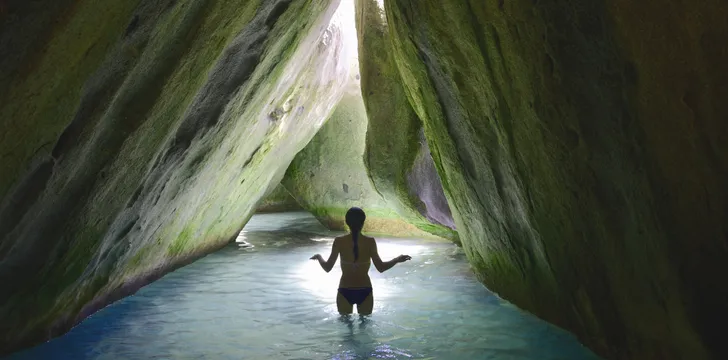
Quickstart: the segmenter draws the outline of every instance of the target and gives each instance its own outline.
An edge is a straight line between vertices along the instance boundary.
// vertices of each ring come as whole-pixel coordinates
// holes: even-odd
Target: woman
[[[321,255],[317,254],[309,259],[316,260],[327,273],[332,269],[340,254],[341,262],[342,276],[340,280],[337,297],[337,307],[340,314],[351,314],[353,310],[353,305],[357,305],[357,312],[361,315],[368,315],[372,313],[373,305],[372,285],[368,273],[372,261],[376,269],[381,273],[393,267],[395,264],[411,260],[409,255],[401,255],[384,263],[379,256],[375,239],[360,234],[366,217],[363,210],[354,206],[346,212],[346,222],[350,230],[350,234],[335,238],[329,259],[325,261]]]

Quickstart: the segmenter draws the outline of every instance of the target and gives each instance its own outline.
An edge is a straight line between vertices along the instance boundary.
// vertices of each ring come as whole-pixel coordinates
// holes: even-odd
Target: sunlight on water
[[[324,272],[317,261],[310,260],[306,261],[302,260],[297,273],[301,275],[299,280],[303,288],[312,294],[327,299],[331,299],[331,289],[337,289],[341,273],[340,263],[339,261],[329,273]],[[408,245],[389,243],[385,242],[378,245],[378,250],[381,258],[386,261],[402,254],[406,254],[415,257],[425,253],[427,247],[422,245]],[[378,301],[385,300],[395,291],[389,282],[385,280],[386,276],[381,276],[371,264],[370,275],[373,287],[376,289],[376,297]],[[330,237],[328,238],[313,238],[310,240],[324,242],[326,246],[329,250],[333,242],[334,238]],[[329,252],[321,252],[322,256],[326,259],[329,255]],[[407,273],[414,271],[410,270]]]
[[[333,238],[339,234],[327,231],[308,213],[255,215],[234,244],[176,271],[90,317],[63,337],[13,355],[9,359],[292,359],[597,359],[569,334],[519,310],[491,293],[475,280],[460,249],[448,243],[412,239],[377,239],[382,259],[387,260],[402,253],[412,255],[413,260],[396,266],[383,274],[371,269],[375,307],[372,316],[364,318],[338,316],[335,300],[340,270],[338,265],[328,274],[309,258],[316,253],[328,256]]]
[[[317,261],[307,260],[309,261],[302,260],[296,272],[300,274],[299,280],[302,287],[314,296],[319,296],[325,299],[331,299],[331,289],[336,289],[338,286],[338,282],[341,271],[335,267],[330,273],[325,273],[321,268]]]

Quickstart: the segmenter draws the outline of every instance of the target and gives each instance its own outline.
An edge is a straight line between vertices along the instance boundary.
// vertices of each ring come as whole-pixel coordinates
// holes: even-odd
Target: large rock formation
[[[0,334],[0,353],[61,333],[93,311],[187,261],[227,243],[238,232],[268,188],[278,184],[292,158],[311,139],[341,97],[343,86],[336,81],[349,75],[350,67],[339,60],[356,45],[342,42],[340,24],[330,23],[339,1],[243,0],[153,0],[149,1],[104,1],[2,2],[0,31],[0,166],[0,285],[0,315],[3,324]]]
[[[423,125],[407,99],[392,52],[386,16],[379,0],[356,0],[358,46],[360,53],[361,85],[367,115],[365,163],[373,185],[394,210],[420,229],[449,238],[455,237],[453,220],[425,138],[422,131]]]
[[[453,224],[446,201],[425,140],[417,137],[422,125],[412,110],[402,88],[394,60],[384,43],[389,42],[384,21],[384,11],[374,3],[356,1],[342,3],[353,19],[356,10],[357,29],[351,24],[350,42],[359,43],[359,49],[368,55],[361,58],[353,57],[351,64],[354,69],[349,79],[342,79],[347,85],[347,91],[327,122],[302,152],[298,154],[287,171],[283,183],[301,205],[331,229],[345,230],[344,215],[350,206],[360,206],[368,213],[364,231],[369,233],[402,236],[437,236],[455,240]],[[377,106],[367,109],[362,97],[362,90],[369,91],[369,102]],[[394,98],[392,89],[396,89],[398,97]]]
[[[385,4],[394,53],[408,97],[425,126],[425,131],[467,255],[481,279],[491,288],[518,305],[572,331],[597,352],[611,358],[658,359],[727,358],[728,346],[718,329],[728,322],[728,186],[728,46],[728,3],[718,0],[686,2],[628,1],[595,2],[519,1],[441,1],[387,0]]]
[[[477,275],[491,288],[523,308],[576,333],[591,348],[610,359],[728,358],[728,346],[719,330],[728,319],[728,128],[728,3],[721,0],[684,2],[626,1],[386,0],[384,17],[379,0],[357,1],[362,98],[342,95],[352,68],[347,55],[356,41],[343,41],[339,23],[352,20],[333,16],[339,0],[258,0],[36,1],[0,0],[0,318],[0,353],[59,334],[91,312],[180,265],[227,243],[243,225],[260,199],[281,181],[285,169],[337,106],[329,124],[288,173],[345,174],[320,179],[327,189],[311,192],[308,209],[365,200],[375,209],[392,209],[390,224],[410,223],[412,231],[445,232],[454,225]],[[315,153],[332,156],[331,148],[341,150],[326,161],[313,162]]]
[[[303,207],[315,216],[330,229],[339,230],[346,230],[344,217],[347,210],[352,206],[362,207],[367,214],[364,231],[370,234],[383,234],[401,236],[430,236],[401,217],[373,187],[368,176],[363,157],[367,124],[366,113],[357,81],[350,81],[347,92],[334,110],[331,116],[311,141],[295,158],[288,169],[282,183]]]

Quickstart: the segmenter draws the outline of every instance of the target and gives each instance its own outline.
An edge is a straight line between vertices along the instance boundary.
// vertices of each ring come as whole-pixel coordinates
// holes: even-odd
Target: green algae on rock
[[[573,332],[595,351],[609,358],[728,358],[728,345],[719,329],[728,322],[728,229],[728,101],[727,2],[719,0],[672,2],[614,0],[609,2],[362,0],[356,2],[362,94],[343,93],[352,72],[345,54],[356,42],[342,40],[342,19],[333,15],[339,0],[281,0],[13,1],[0,8],[0,311],[0,354],[62,333],[90,313],[171,270],[226,244],[249,218],[264,195],[282,180],[303,205],[332,228],[340,228],[348,205],[368,207],[369,225],[385,233],[458,235],[475,272],[485,284],[515,304]]]
[[[361,20],[362,3],[342,3],[353,16],[356,9],[358,30],[351,24],[351,43],[361,42],[362,34],[372,32],[366,28],[372,25],[377,37],[372,46],[358,46],[363,55],[352,59],[353,74],[344,81],[348,90],[324,126],[302,152],[297,155],[287,172],[283,184],[303,207],[312,213],[327,227],[337,230],[345,230],[345,214],[350,206],[361,206],[367,212],[366,232],[379,235],[455,238],[455,232],[436,220],[448,223],[449,211],[443,195],[440,202],[430,201],[442,192],[434,167],[428,169],[429,151],[417,136],[421,125],[409,106],[401,85],[397,85],[397,69],[383,46],[385,35],[379,22],[383,13],[380,8],[376,23]],[[366,95],[362,98],[362,89],[381,93],[377,100],[397,96],[389,106],[380,106],[371,111],[365,107]],[[378,76],[376,81],[368,81],[369,72],[388,71]],[[393,111],[406,113],[405,118],[397,115],[387,118]],[[418,195],[435,193],[422,202]],[[441,217],[425,217],[431,213],[446,214]],[[384,64],[378,58],[383,55],[391,62]],[[378,69],[386,64],[387,69]],[[415,185],[409,187],[408,180]],[[360,77],[358,69],[363,69]],[[399,99],[399,107],[395,105]]]
[[[728,35],[728,4],[718,1],[666,5],[656,2],[582,2],[472,1],[450,2],[390,0],[384,3],[397,64],[410,102],[424,124],[426,136],[452,210],[462,244],[477,274],[490,288],[521,307],[570,330],[595,351],[609,358],[725,358],[728,347],[715,330],[728,321],[728,288],[723,277],[728,271],[725,223],[728,218],[728,145],[725,121],[728,109],[718,98],[727,97],[728,52],[716,46]]]
[[[401,236],[429,236],[431,235],[411,225],[394,210],[389,205],[372,186],[362,157],[364,146],[367,117],[358,84],[355,80],[349,82],[348,90],[324,125],[305,148],[297,154],[287,171],[282,183],[296,199],[301,206],[313,214],[323,224],[332,230],[342,230],[346,228],[344,219],[346,211],[352,206],[362,207],[366,211],[367,215],[364,231],[371,234],[381,234]]]
[[[401,217],[420,229],[446,238],[455,239],[454,224],[436,171],[425,139],[422,135],[422,123],[410,105],[405,93],[394,58],[384,10],[376,0],[356,0],[356,18],[361,77],[361,90],[367,113],[366,146],[364,156],[367,172],[375,189]]]
[[[4,321],[0,351],[5,352],[62,333],[90,313],[172,269],[225,244],[239,231],[271,184],[278,184],[294,155],[311,139],[341,97],[344,88],[335,81],[351,71],[338,60],[350,45],[341,41],[341,23],[330,23],[339,1],[220,1],[181,1],[115,2],[116,7],[85,1],[65,10],[65,21],[46,33],[47,46],[24,54],[49,72],[32,72],[15,76],[16,88],[4,84],[1,94],[3,175],[0,185],[0,278],[3,284],[0,312]]]

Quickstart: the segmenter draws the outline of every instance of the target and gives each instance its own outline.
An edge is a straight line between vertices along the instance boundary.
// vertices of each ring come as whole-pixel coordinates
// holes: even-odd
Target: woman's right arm
[[[372,249],[372,261],[376,269],[381,273],[382,273],[390,269],[398,263],[408,261],[406,260],[411,260],[411,257],[407,255],[401,255],[389,261],[385,262],[382,261],[378,253],[376,242],[373,238],[372,241],[373,242]]]

